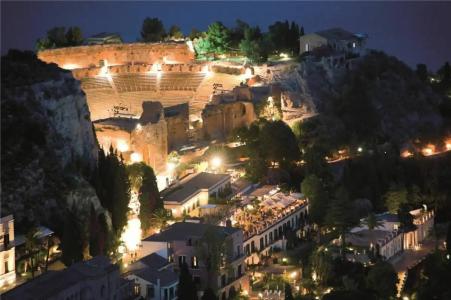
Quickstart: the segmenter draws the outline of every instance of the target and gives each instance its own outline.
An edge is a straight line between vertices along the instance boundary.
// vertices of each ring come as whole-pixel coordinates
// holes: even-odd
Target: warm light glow
[[[139,218],[134,218],[129,220],[128,221],[126,227],[124,231],[121,236],[121,240],[125,245],[127,251],[136,251],[138,248],[141,242],[141,238],[142,234],[141,225]]]
[[[76,64],[65,64],[61,67],[64,69],[69,70],[77,69],[80,67]]]
[[[282,262],[286,263],[287,262],[287,258],[283,257],[285,258],[282,258]]]
[[[431,144],[429,144],[424,148],[422,150],[422,154],[425,156],[429,156],[434,154],[435,152],[435,146]]]
[[[221,165],[222,164],[222,160],[221,158],[216,156],[211,159],[210,164],[213,169],[218,169]]]
[[[172,162],[168,162],[167,165],[167,170],[170,174],[171,173],[175,170],[177,165],[175,164],[177,163]]]
[[[248,296],[248,294],[249,294],[247,290],[244,290],[240,293],[244,296]]]
[[[252,76],[252,70],[250,68],[246,68],[245,71],[244,75],[246,79],[247,78],[251,78]]]
[[[143,159],[141,154],[136,152],[133,152],[130,157],[131,162],[133,163],[137,163],[142,161],[142,159]]]
[[[127,141],[122,140],[118,140],[116,146],[118,151],[123,152],[125,152],[129,150],[129,146],[128,145],[126,142]]]
[[[445,139],[445,147],[447,151],[451,151],[451,139],[447,139],[446,141]]]
[[[195,51],[193,44],[194,43],[190,40],[186,42],[187,45],[190,51],[194,53]]]
[[[358,147],[357,151],[360,153],[364,150],[363,149],[362,147]]]
[[[401,299],[405,300],[409,300],[409,297],[407,296],[405,296]]]
[[[136,126],[136,130],[140,131],[141,129],[142,131],[142,126],[139,122]]]
[[[280,56],[282,58],[288,58],[288,54],[284,53],[280,53],[279,57]]]
[[[295,279],[297,275],[297,271],[296,273],[295,271],[291,273],[290,276],[291,279]]]
[[[406,158],[413,156],[413,153],[408,150],[404,150],[401,154],[401,157]]]

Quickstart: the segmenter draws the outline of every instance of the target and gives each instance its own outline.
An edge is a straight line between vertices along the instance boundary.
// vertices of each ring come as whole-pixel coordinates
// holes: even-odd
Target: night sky
[[[307,33],[332,27],[342,27],[350,31],[367,33],[369,37],[368,47],[379,49],[396,56],[413,67],[418,63],[425,63],[435,71],[445,61],[451,61],[451,3],[387,2],[372,3],[364,2],[349,2],[345,3],[329,2],[166,2],[2,2],[1,4],[2,30],[1,38],[3,55],[11,48],[24,49],[34,49],[35,41],[53,26],[80,26],[85,37],[103,31],[120,33],[125,40],[131,42],[137,40],[143,19],[148,16],[162,19],[167,29],[172,24],[178,24],[186,34],[194,27],[203,30],[213,21],[221,21],[227,26],[233,26],[237,17],[253,25],[259,25],[265,32],[268,25],[277,20],[288,19],[303,25]]]

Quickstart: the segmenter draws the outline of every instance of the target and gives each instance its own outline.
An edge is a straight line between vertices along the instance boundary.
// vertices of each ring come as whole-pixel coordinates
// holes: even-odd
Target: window
[[[238,265],[237,272],[238,277],[241,277],[242,273],[242,265],[240,265],[242,264]]]
[[[171,287],[169,290],[169,299],[173,299],[174,297],[174,287]]]
[[[356,43],[354,41],[352,44],[353,49],[354,48],[356,48]]]
[[[186,256],[179,256],[178,258],[179,262],[179,266],[182,266],[185,262],[186,264]]]
[[[307,44],[309,43],[305,44],[305,51],[308,52],[309,50],[309,44]]]
[[[191,266],[193,269],[197,269],[198,267],[198,261],[196,256],[192,256],[191,259]]]
[[[4,263],[4,269],[5,273],[4,271],[5,275],[7,273],[9,273],[9,265],[7,260],[5,260]]]
[[[192,246],[192,240],[190,237],[187,241],[187,246]]]
[[[162,290],[164,291],[164,300],[169,300],[168,297],[168,290],[166,289]]]

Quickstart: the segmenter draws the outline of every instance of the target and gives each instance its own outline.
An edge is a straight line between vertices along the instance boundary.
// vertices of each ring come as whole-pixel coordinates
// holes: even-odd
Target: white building
[[[184,215],[199,216],[199,207],[208,204],[211,197],[216,197],[221,196],[221,192],[231,189],[231,177],[227,174],[216,174],[204,172],[192,175],[185,179],[171,190],[166,192],[167,193],[163,196],[164,206],[165,209],[171,210],[173,217],[179,217]]]
[[[366,41],[368,36],[364,34],[357,34],[349,32],[340,28],[332,28],[326,30],[320,31],[305,35],[300,37],[300,54],[313,51],[318,48],[327,48],[339,52],[347,53],[360,54],[365,48]]]
[[[15,262],[15,247],[14,224],[14,220],[12,215],[8,215],[0,219],[0,288],[6,285],[14,283],[16,279]]]
[[[143,299],[154,300],[173,300],[177,298],[178,275],[174,272],[172,263],[168,262],[169,261],[158,254],[154,253],[144,257],[131,265],[130,264],[129,271],[125,275],[127,279],[134,281],[135,285],[135,293],[140,295]]]
[[[132,282],[121,278],[119,272],[119,267],[112,264],[108,258],[102,256],[98,256],[90,260],[77,263],[64,270],[58,271],[49,271],[7,292],[2,295],[2,300],[28,300],[43,299],[50,300],[87,299],[110,300],[115,300],[134,299],[132,286]]]

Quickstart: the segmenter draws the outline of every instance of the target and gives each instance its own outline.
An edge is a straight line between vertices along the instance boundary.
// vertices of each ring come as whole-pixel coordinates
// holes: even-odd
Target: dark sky
[[[44,35],[47,30],[54,26],[80,26],[86,37],[103,31],[120,33],[126,41],[134,41],[138,38],[140,27],[144,18],[148,16],[161,18],[167,27],[176,23],[188,34],[193,26],[204,31],[211,22],[218,20],[231,27],[237,18],[244,20],[253,25],[260,25],[265,31],[267,26],[277,20],[284,19],[293,20],[304,26],[306,32],[310,32],[338,26],[354,32],[363,32],[369,34],[369,47],[379,49],[396,56],[412,66],[421,62],[435,70],[446,61],[451,61],[451,2],[380,2],[376,3],[364,2],[237,2],[73,2],[1,2],[2,26],[1,37],[3,55],[9,48],[33,49],[36,39]]]

